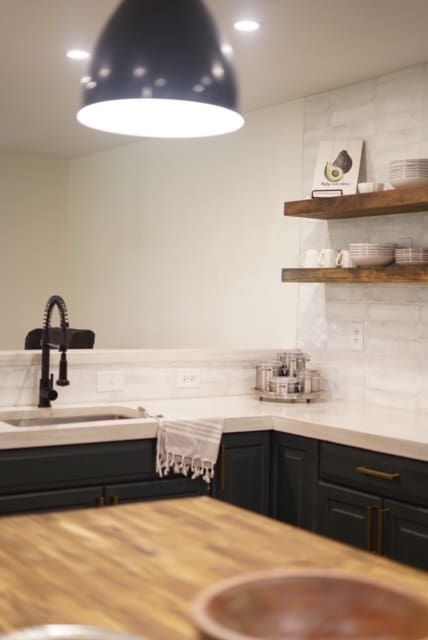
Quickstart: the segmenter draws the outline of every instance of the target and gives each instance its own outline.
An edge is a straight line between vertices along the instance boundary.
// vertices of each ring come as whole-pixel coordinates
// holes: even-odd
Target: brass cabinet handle
[[[389,513],[390,509],[388,508],[379,509],[378,537],[378,547],[377,551],[379,555],[383,555],[384,551],[384,538],[385,520],[385,516]]]
[[[226,478],[226,460],[225,447],[223,443],[221,446],[221,471],[220,486],[220,490],[223,491],[225,490]]]
[[[115,495],[111,497],[111,504],[114,505],[118,505],[119,503],[119,496]]]
[[[367,551],[375,553],[375,551],[372,547],[373,522],[373,513],[377,510],[377,506],[369,506],[367,509]]]
[[[105,501],[104,496],[99,496],[96,500],[97,507],[103,507],[105,505]]]
[[[384,472],[374,469],[363,466],[356,467],[356,471],[361,474],[386,480],[395,480],[400,477],[400,473],[392,473]]]

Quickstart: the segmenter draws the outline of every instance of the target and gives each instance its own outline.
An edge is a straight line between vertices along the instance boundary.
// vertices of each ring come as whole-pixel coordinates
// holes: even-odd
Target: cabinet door
[[[269,469],[270,447],[270,431],[266,432],[253,432],[229,434],[223,435],[219,458],[216,467],[216,474],[213,485],[213,497],[246,509],[267,515],[269,511]]]
[[[61,490],[26,493],[12,495],[0,496],[0,515],[19,513],[42,512],[54,510],[61,510],[93,507],[96,506],[101,506],[103,499],[103,489],[100,485],[99,487],[77,488]]]
[[[341,542],[346,543],[364,550],[377,551],[377,520],[378,508],[382,508],[382,500],[377,496],[321,482],[318,488],[318,533]]]
[[[391,500],[385,500],[382,510],[379,515],[379,552],[395,560],[428,572],[428,510],[421,507],[412,506]]]
[[[106,505],[142,501],[189,497],[209,494],[209,485],[200,478],[193,480],[189,478],[181,477],[179,478],[161,478],[154,480],[140,482],[126,483],[107,485],[105,488],[105,499]]]
[[[316,493],[317,489],[318,467],[318,441],[303,437],[279,433],[273,433],[272,448],[271,481],[271,515],[284,522],[310,530],[315,530]]]

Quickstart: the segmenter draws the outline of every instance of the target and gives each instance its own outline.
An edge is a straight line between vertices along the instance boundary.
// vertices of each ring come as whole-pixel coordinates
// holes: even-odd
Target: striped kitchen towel
[[[213,419],[179,420],[172,420],[160,419],[157,434],[156,470],[161,477],[168,474],[170,470],[187,476],[191,474],[192,479],[202,476],[208,484],[214,476],[214,468],[218,455],[223,428],[223,420]]]

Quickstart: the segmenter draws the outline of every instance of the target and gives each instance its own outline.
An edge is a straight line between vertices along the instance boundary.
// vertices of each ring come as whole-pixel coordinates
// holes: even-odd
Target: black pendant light
[[[153,137],[197,137],[217,135],[239,129],[245,122],[237,110],[238,95],[234,71],[230,62],[222,51],[215,25],[202,0],[123,0],[102,31],[95,48],[84,88],[83,105],[77,115],[79,122],[89,127],[113,133]]]

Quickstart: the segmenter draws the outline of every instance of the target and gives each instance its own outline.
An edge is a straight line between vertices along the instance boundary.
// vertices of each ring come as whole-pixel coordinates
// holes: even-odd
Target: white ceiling
[[[428,61],[428,39],[425,31],[428,20],[428,0],[206,0],[223,34],[234,48],[236,66],[241,92],[241,110],[245,112],[323,91],[419,63]],[[70,48],[80,47],[91,49],[101,28],[114,8],[119,4],[119,0],[0,0],[0,152],[43,153],[71,157],[128,143],[134,139],[96,132],[81,126],[74,120],[80,98],[80,77],[85,74],[86,62],[71,62],[64,54]],[[238,17],[257,16],[263,27],[254,34],[237,34],[231,26]]]

